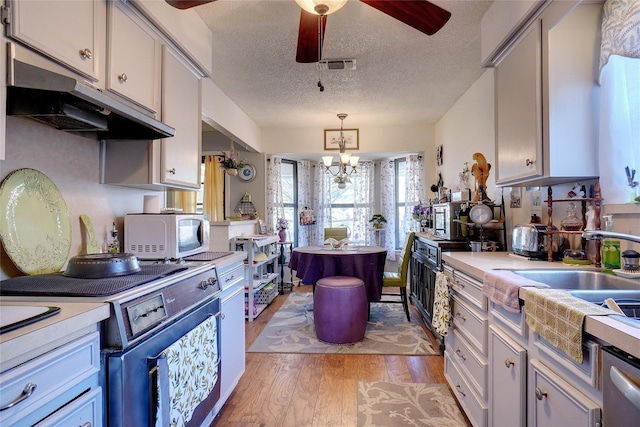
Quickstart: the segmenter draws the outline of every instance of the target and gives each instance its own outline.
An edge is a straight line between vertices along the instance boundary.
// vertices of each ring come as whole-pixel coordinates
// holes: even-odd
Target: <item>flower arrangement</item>
[[[278,218],[276,222],[276,229],[279,230],[284,230],[288,229],[288,221],[284,218]]]
[[[382,229],[384,225],[387,221],[385,217],[381,214],[374,214],[370,220],[368,221],[372,224],[375,229]]]
[[[244,160],[237,160],[237,154],[234,150],[228,153],[223,152],[223,157],[220,161],[220,166],[224,169],[242,169],[245,165]]]
[[[421,201],[416,205],[414,207],[412,213],[413,219],[418,220],[425,220],[430,218],[431,214],[431,207],[426,205],[423,205]]]

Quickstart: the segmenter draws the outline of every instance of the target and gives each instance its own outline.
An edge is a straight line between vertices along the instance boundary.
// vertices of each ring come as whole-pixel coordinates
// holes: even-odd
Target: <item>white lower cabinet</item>
[[[529,379],[529,427],[561,427],[570,426],[601,427],[601,411],[599,405],[590,399],[538,360],[533,358],[530,362]]]
[[[526,389],[527,367],[527,350],[508,337],[505,333],[495,326],[490,326],[489,331],[490,338],[489,349],[489,426],[526,426]]]
[[[466,380],[466,376],[461,372],[453,360],[450,352],[445,352],[444,361],[444,370],[445,376],[455,396],[471,423],[475,427],[484,427],[488,426],[488,408],[484,399],[476,394]]]

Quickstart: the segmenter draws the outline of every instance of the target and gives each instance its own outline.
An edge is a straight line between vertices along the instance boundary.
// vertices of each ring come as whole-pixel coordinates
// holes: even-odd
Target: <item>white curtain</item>
[[[308,160],[297,161],[298,209],[298,213],[305,209],[312,209],[313,205],[311,197],[311,190],[310,186],[311,174],[311,162]],[[297,246],[306,246],[311,244],[311,231],[318,225],[310,225],[306,226],[298,226],[298,239]]]
[[[387,259],[394,261],[396,258],[395,254],[396,242],[395,229],[396,231],[396,221],[395,206],[396,202],[395,167],[395,162],[392,160],[382,160],[380,164],[380,201],[381,213],[387,220],[385,228],[385,248],[387,251]]]
[[[424,161],[421,155],[413,154],[406,157],[406,179],[405,218],[401,222],[400,235],[405,236],[410,232],[414,223],[412,216],[413,207],[420,202],[426,203],[424,187]]]
[[[314,166],[314,192],[315,198],[314,209],[316,216],[316,224],[310,234],[310,245],[322,245],[323,239],[324,228],[331,224],[331,195],[327,189],[331,185],[332,180],[327,178],[329,174],[324,172],[324,167],[322,162],[317,162]]]
[[[640,0],[609,0],[605,3],[602,25],[600,68],[600,82],[601,88],[599,158],[601,187],[607,204],[630,203],[632,195],[638,190],[630,187],[624,170],[625,166],[640,171]],[[637,172],[634,181],[640,181],[640,177]]]
[[[275,226],[277,218],[284,217],[284,214],[281,179],[281,158],[274,156],[267,163],[267,212],[266,223],[270,230],[275,230]]]

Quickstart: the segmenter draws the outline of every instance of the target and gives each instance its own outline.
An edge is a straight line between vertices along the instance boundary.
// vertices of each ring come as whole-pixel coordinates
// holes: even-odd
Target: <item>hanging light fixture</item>
[[[347,0],[295,0],[298,5],[303,9],[308,12],[317,15],[327,15],[335,12],[344,6]]]
[[[333,156],[324,156],[322,157],[325,168],[325,173],[329,173],[335,177],[334,182],[338,184],[338,188],[343,189],[346,187],[346,183],[351,183],[350,176],[354,173],[356,173],[356,168],[359,160],[359,156],[352,156],[348,153],[345,152],[346,142],[343,131],[343,121],[348,115],[344,113],[341,113],[336,116],[341,120],[340,134],[337,142],[339,147],[339,167],[338,172],[334,173],[331,169],[333,162]],[[350,166],[351,168],[347,173],[347,167]]]

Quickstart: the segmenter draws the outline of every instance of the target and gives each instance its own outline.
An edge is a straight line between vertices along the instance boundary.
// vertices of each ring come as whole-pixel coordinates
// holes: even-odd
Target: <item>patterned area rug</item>
[[[358,410],[357,427],[422,426],[445,427],[467,427],[466,422],[449,390],[445,384],[396,383],[376,382],[358,382]]]
[[[297,353],[329,353],[362,354],[417,355],[432,355],[437,354],[422,328],[414,321],[408,322],[400,304],[375,303],[371,305],[371,312],[364,339],[352,345],[332,345],[321,342],[316,338],[312,308],[313,296],[312,292],[299,292],[289,294],[286,300],[265,327],[248,351],[253,352]]]

